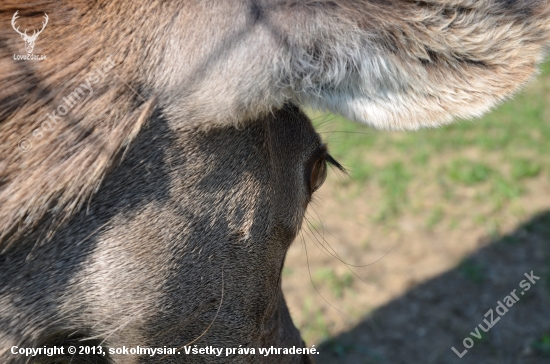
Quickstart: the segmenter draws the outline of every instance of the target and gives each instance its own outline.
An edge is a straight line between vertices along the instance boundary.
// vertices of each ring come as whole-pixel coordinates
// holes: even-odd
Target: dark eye
[[[315,162],[311,171],[310,179],[309,184],[310,182],[310,189],[312,193],[319,189],[326,180],[327,172],[327,167],[325,158],[321,157]]]
[[[339,163],[328,153],[326,145],[322,144],[310,158],[305,165],[305,182],[309,189],[310,194],[312,194],[322,186],[326,179],[327,175],[327,164],[329,164],[347,175],[347,173],[344,167]]]

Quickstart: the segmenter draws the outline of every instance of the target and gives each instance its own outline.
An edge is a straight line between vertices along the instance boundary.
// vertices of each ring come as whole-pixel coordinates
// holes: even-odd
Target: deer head
[[[279,0],[187,1],[97,0],[44,1],[0,0],[0,17],[7,23],[14,3],[55,13],[59,23],[49,34],[48,50],[58,55],[53,62],[33,64],[3,62],[0,77],[0,337],[0,363],[195,364],[210,362],[223,363],[301,364],[312,363],[306,355],[261,355],[208,357],[185,354],[184,348],[212,346],[216,348],[286,348],[305,346],[287,308],[281,285],[285,257],[305,218],[308,206],[325,177],[327,161],[338,167],[306,115],[299,110],[300,105],[326,109],[382,129],[410,129],[445,124],[454,118],[478,116],[511,95],[532,78],[550,47],[550,0]],[[78,346],[181,348],[181,355],[90,355],[31,358],[13,354],[18,348]],[[15,141],[36,137],[32,153],[22,153]],[[73,108],[65,100],[85,93],[94,94]],[[21,34],[31,52],[37,35]],[[117,69],[108,74],[101,62],[109,58]],[[9,47],[0,47],[0,60],[9,59]]]
[[[25,47],[28,54],[32,53],[34,48],[35,42],[37,38],[45,28],[48,22],[48,17],[46,13],[44,13],[44,17],[45,21],[44,20],[42,28],[38,31],[33,29],[33,33],[31,36],[27,35],[27,29],[23,32],[19,31],[19,26],[16,27],[16,21],[18,18],[18,11],[16,11],[12,18],[11,24],[13,28],[17,33],[21,35],[21,36],[25,42]]]

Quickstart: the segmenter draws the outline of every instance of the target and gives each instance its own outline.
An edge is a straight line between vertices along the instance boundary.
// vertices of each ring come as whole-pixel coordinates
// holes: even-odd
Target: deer
[[[404,131],[447,124],[458,118],[477,118],[520,90],[535,77],[550,47],[550,2],[538,0],[323,0],[147,1],[113,0],[29,1],[9,0],[0,4],[0,18],[6,22],[17,15],[49,14],[51,21],[43,43],[49,59],[37,63],[9,58],[18,45],[11,30],[0,29],[0,82],[0,269],[0,363],[312,363],[320,355],[305,343],[293,322],[281,288],[282,272],[287,250],[298,234],[307,208],[327,175],[327,165],[341,168],[303,110],[307,107],[333,112],[375,128]],[[310,349],[263,356],[259,348]],[[222,354],[192,354],[198,348],[223,349]]]
[[[18,10],[13,15],[11,23],[13,28],[17,33],[21,35],[22,38],[25,42],[25,46],[27,53],[31,54],[33,52],[36,40],[45,28],[48,22],[48,17],[46,13],[44,13],[44,20],[42,23],[42,28],[39,30],[33,30],[33,34],[31,36],[27,35],[27,29],[23,32],[19,32],[19,25],[16,29],[16,21],[18,18]]]

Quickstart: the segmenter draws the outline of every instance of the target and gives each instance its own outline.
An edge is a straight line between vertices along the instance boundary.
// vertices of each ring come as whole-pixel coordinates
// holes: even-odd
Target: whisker
[[[334,253],[334,254],[329,251],[328,250],[317,238],[315,238],[328,253],[331,256],[345,265],[346,267],[350,272],[364,283],[370,286],[376,287],[376,286],[366,281],[350,268],[350,264],[346,263],[338,254],[334,249],[322,235],[313,227],[317,233],[330,248]],[[311,227],[308,226],[313,235],[315,235],[316,234],[312,231],[311,231]]]
[[[350,318],[350,316],[341,311],[328,302],[320,293],[314,283],[311,274],[309,262],[309,259],[307,251],[307,247],[305,241],[302,234],[302,239],[303,245],[305,249],[307,265],[308,267],[308,272],[312,285],[319,296],[331,307],[337,311],[341,314],[349,318]]]
[[[399,242],[396,242],[390,249],[390,250],[385,253],[382,257],[378,259],[373,262],[363,265],[357,265],[341,260],[342,262],[343,263],[352,267],[360,268],[369,266],[373,265],[377,263],[387,256],[398,244],[399,246]],[[331,235],[333,237],[338,240],[340,240],[340,239],[328,231],[326,232]],[[314,206],[311,206],[313,210],[317,213],[313,207]],[[332,246],[331,249],[333,249]]]
[[[118,331],[122,330],[125,327],[137,317],[145,308],[146,307],[140,307],[134,314],[130,316],[120,325],[109,331],[100,333],[100,334],[84,338],[79,341],[85,341],[102,338],[102,340],[99,344],[100,346],[111,336]]]
[[[206,334],[206,333],[211,327],[217,318],[223,303],[224,293],[224,273],[223,267],[224,269],[224,263],[222,263],[222,273],[221,271],[222,279],[221,296],[220,303],[219,305],[215,316],[206,329],[196,338],[190,342],[177,349],[178,352],[180,350],[187,346],[191,345],[197,341],[203,336]],[[164,355],[166,356],[161,357],[161,359],[163,359],[169,355]]]
[[[363,265],[356,265],[349,263],[345,263],[348,264],[350,266],[359,268],[363,267],[367,267],[373,265],[377,263],[383,259],[389,254],[390,254],[393,249],[398,245],[399,245],[399,242],[396,242],[390,249],[390,250],[386,252],[383,256],[376,260],[370,263]],[[337,239],[339,239],[337,237],[332,234],[333,233],[328,232],[330,235]]]

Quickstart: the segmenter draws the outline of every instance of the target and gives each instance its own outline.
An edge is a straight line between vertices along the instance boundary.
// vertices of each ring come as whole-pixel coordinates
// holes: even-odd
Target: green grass
[[[460,263],[458,268],[461,274],[467,279],[475,283],[483,283],[486,279],[486,269],[482,264],[468,260],[466,260]]]
[[[291,268],[285,266],[284,268],[283,266],[282,275],[284,277],[288,277],[293,275],[294,274],[294,270]]]
[[[305,300],[303,306],[303,311],[304,321],[302,326],[300,329],[302,336],[306,342],[315,342],[328,339],[330,336],[330,331],[323,312],[320,308],[316,307],[312,304],[311,298],[307,297]]]
[[[385,220],[391,217],[398,215],[405,204],[407,199],[407,189],[411,176],[402,162],[394,161],[380,168],[377,174],[377,180],[384,193],[384,198],[382,208],[379,213],[375,218],[378,220]]]
[[[476,199],[478,204],[486,204],[498,220],[500,211],[505,211],[529,189],[529,182],[540,177],[550,181],[550,62],[544,65],[541,77],[515,97],[481,119],[471,120],[459,120],[451,125],[436,129],[428,129],[415,132],[396,132],[378,131],[335,115],[309,112],[317,129],[328,144],[330,152],[348,169],[351,178],[340,175],[337,183],[351,191],[350,198],[354,198],[367,188],[377,188],[378,194],[369,196],[369,204],[376,206],[378,212],[371,216],[375,222],[387,223],[405,213],[425,212],[426,228],[431,228],[446,218],[452,218],[449,207],[441,207],[435,212],[432,204],[416,196],[427,195],[439,200],[443,198],[449,206],[463,202],[465,198]]]
[[[408,229],[425,229],[436,236],[448,232],[469,234],[470,230],[482,231],[490,239],[497,239],[514,224],[529,217],[532,212],[531,203],[550,186],[550,61],[543,66],[542,75],[511,100],[501,105],[482,118],[474,120],[458,120],[453,124],[437,129],[427,129],[414,132],[397,132],[379,131],[335,115],[307,111],[317,130],[328,144],[329,152],[349,171],[349,177],[329,172],[330,192],[342,203],[360,198],[368,206],[360,212],[360,220],[373,229],[381,225],[381,230],[393,233],[406,241]],[[311,277],[328,302],[338,307],[353,293],[354,277],[349,273],[339,274],[327,268],[314,271]],[[303,321],[300,325],[307,343],[329,339],[335,325],[326,320],[323,312],[306,301],[303,307]],[[487,267],[477,261],[465,260],[458,265],[458,272],[466,280],[479,285],[488,281]],[[358,349],[328,340],[323,348],[342,358]],[[534,350],[541,355],[550,355],[550,335],[544,335],[532,343]],[[527,233],[545,234],[550,237],[550,221],[523,227]],[[362,238],[361,247],[366,250],[375,246],[376,238]],[[514,235],[506,238],[506,243],[512,245],[523,244],[522,236]],[[544,281],[550,293],[550,265]],[[489,341],[485,332],[479,344],[488,345]],[[534,298],[533,294],[522,297],[522,303]]]
[[[550,357],[550,335],[546,334],[544,334],[541,338],[533,342],[532,345],[533,349],[539,354],[546,357]]]
[[[529,178],[537,177],[540,173],[542,168],[541,163],[529,159],[523,158],[516,158],[511,161],[512,170],[511,172],[512,178],[516,181]]]
[[[451,163],[448,172],[449,177],[454,181],[466,185],[472,185],[487,181],[491,177],[494,172],[490,167],[483,163],[478,162],[464,159],[457,159]]]
[[[439,224],[439,223],[443,221],[444,217],[444,213],[442,208],[441,207],[437,207],[437,208],[431,211],[428,217],[426,224],[427,228],[432,229]]]
[[[319,287],[326,286],[329,288],[334,297],[338,298],[342,298],[345,291],[350,289],[352,287],[354,279],[353,275],[349,271],[339,275],[335,273],[332,269],[328,268],[323,268],[318,270],[314,274],[314,281]]]

